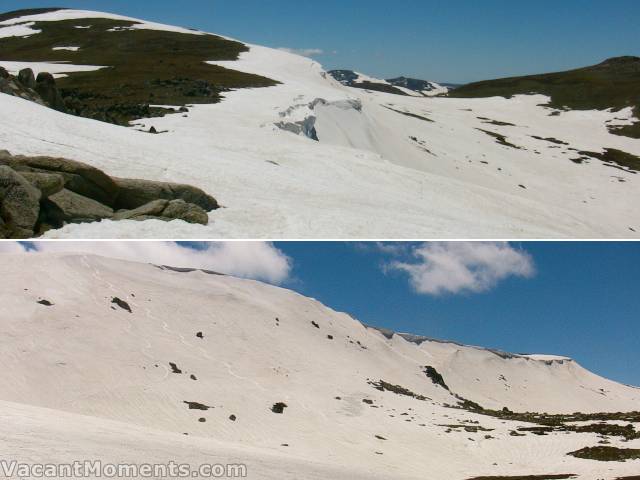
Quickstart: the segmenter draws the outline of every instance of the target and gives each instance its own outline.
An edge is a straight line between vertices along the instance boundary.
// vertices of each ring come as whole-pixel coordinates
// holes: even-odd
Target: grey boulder
[[[152,201],[142,206],[132,210],[125,210],[117,212],[112,219],[117,220],[134,220],[139,221],[152,219],[156,219],[164,221],[181,220],[191,223],[206,225],[208,224],[208,215],[206,211],[197,205],[186,202],[180,199],[171,201],[162,199]]]
[[[49,197],[48,202],[58,209],[61,216],[60,220],[67,222],[79,223],[90,222],[113,217],[113,213],[112,209],[90,198],[78,194],[70,190],[64,189],[59,192]]]
[[[18,79],[22,85],[26,87],[31,89],[35,89],[36,85],[36,81],[33,70],[29,68],[26,68],[19,71],[18,75]]]
[[[113,178],[119,190],[116,208],[121,209],[135,209],[157,199],[172,200],[184,200],[184,202],[197,205],[206,211],[214,210],[219,208],[217,201],[212,197],[199,188],[188,185],[182,184],[134,179]]]
[[[48,173],[32,172],[24,171],[19,174],[26,179],[36,188],[41,191],[43,198],[46,198],[60,191],[64,188],[65,182],[64,178],[58,174]]]
[[[38,219],[40,208],[40,191],[34,187],[24,178],[7,166],[0,165],[0,216],[2,222],[0,235],[6,238],[29,238],[33,236],[33,231]]]
[[[96,168],[83,163],[68,159],[42,156],[34,157],[19,156],[21,155],[12,156],[6,152],[0,152],[0,164],[7,165],[20,172],[26,171],[46,173],[55,173],[61,175],[65,181],[65,188],[79,194],[96,200],[108,206],[114,206],[118,192],[118,188],[113,180],[107,174]]]

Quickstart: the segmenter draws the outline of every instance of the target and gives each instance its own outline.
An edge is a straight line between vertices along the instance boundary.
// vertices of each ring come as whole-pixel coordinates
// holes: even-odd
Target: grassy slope
[[[617,110],[630,106],[635,108],[636,116],[640,116],[640,57],[617,57],[594,66],[563,72],[492,80],[472,83],[453,90],[449,95],[458,98],[473,98],[497,96],[509,97],[518,94],[540,93],[551,97],[550,106],[557,108],[584,109],[602,109],[613,108]],[[640,139],[640,122],[611,132]]]
[[[57,81],[63,95],[72,99],[69,104],[74,113],[122,124],[136,117],[150,104],[181,106],[194,103],[215,103],[221,99],[220,93],[232,88],[263,87],[275,85],[275,81],[260,76],[235,71],[203,63],[208,60],[236,60],[239,54],[247,50],[246,45],[211,35],[196,35],[154,30],[126,30],[135,22],[95,18],[36,23],[35,27],[43,32],[26,38],[12,37],[0,40],[0,57],[4,60],[27,61],[60,61],[83,65],[99,65],[112,67],[90,72],[74,73]],[[80,46],[80,51],[51,50],[57,46]],[[79,29],[75,26],[92,26],[87,29]],[[115,28],[123,30],[108,31]]]

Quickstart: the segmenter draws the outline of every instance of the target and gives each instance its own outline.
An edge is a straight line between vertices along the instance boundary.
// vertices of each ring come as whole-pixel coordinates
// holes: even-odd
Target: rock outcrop
[[[6,238],[25,238],[31,236],[38,219],[41,194],[31,183],[9,167],[0,165],[0,235]]]
[[[95,167],[69,159],[41,156],[31,157],[11,154],[6,151],[0,151],[0,238],[29,238],[41,235],[49,229],[59,228],[68,223],[83,223],[105,220],[160,220],[164,221],[181,220],[191,223],[206,225],[209,220],[207,212],[220,208],[217,201],[202,190],[189,185],[136,179],[113,178]]]
[[[63,112],[68,113],[62,96],[56,85],[55,79],[52,74],[41,72],[36,78],[33,71],[28,68],[21,70],[17,76],[13,76],[2,67],[0,67],[0,93],[16,96],[54,109]]]

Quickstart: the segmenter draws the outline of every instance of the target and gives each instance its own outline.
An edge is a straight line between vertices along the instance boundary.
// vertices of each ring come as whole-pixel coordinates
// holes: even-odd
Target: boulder
[[[200,189],[189,185],[154,181],[131,179],[114,178],[115,183],[119,189],[119,193],[116,204],[116,208],[121,209],[135,209],[157,199],[172,200],[182,199],[187,203],[195,204],[206,211],[210,211],[219,208],[217,201],[212,197]]]
[[[181,220],[192,223],[207,225],[209,219],[206,211],[197,205],[188,203],[181,199],[169,201],[160,199],[152,201],[136,209],[119,211],[113,216],[113,220],[126,220],[126,219],[139,221],[151,219],[156,219],[166,221],[177,220]]]
[[[3,221],[0,234],[6,238],[29,238],[33,236],[34,228],[38,220],[40,208],[40,192],[25,179],[12,169],[6,166],[0,165],[0,216]]]
[[[170,219],[179,219],[190,223],[207,225],[209,220],[207,212],[202,208],[195,204],[185,202],[184,200],[179,199],[169,202],[169,203],[163,212],[163,216]]]
[[[167,200],[155,200],[133,210],[122,210],[114,214],[113,220],[127,220],[125,219],[138,220],[162,216],[162,213],[170,202]]]
[[[31,89],[35,89],[36,85],[36,81],[33,70],[29,68],[19,70],[18,76],[18,80],[23,86]]]
[[[0,79],[7,79],[11,76],[10,75],[6,69],[4,67],[0,66]]]
[[[114,213],[112,209],[90,198],[86,197],[67,189],[64,189],[48,198],[49,202],[59,210],[62,217],[61,219],[66,222],[77,223],[91,222],[112,217]]]
[[[83,163],[67,159],[42,156],[35,157],[13,156],[2,153],[0,157],[0,164],[7,165],[18,171],[27,171],[45,173],[53,173],[61,175],[65,182],[65,188],[78,194],[95,200],[111,207],[114,206],[118,191],[116,183],[107,175],[99,169]]]
[[[35,91],[40,95],[43,102],[51,108],[62,112],[66,112],[65,103],[56,85],[55,78],[49,73],[42,72],[37,75]]]
[[[41,192],[43,198],[46,198],[60,191],[64,188],[65,182],[64,178],[58,174],[50,173],[32,172],[24,171],[19,174],[26,179]]]

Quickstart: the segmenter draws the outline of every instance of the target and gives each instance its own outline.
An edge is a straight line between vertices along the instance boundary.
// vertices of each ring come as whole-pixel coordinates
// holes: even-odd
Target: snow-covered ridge
[[[21,36],[37,34],[39,32],[30,28],[35,22],[52,22],[66,20],[101,18],[136,22],[130,29],[143,29],[158,30],[201,35],[206,33],[200,31],[153,22],[149,22],[126,16],[102,12],[84,10],[68,9],[62,9],[49,12],[22,16],[2,21],[0,21],[0,39],[4,36]]]
[[[568,357],[555,355],[543,354],[521,354],[507,352],[502,350],[470,345],[466,345],[455,341],[439,339],[408,333],[395,332],[386,328],[364,325],[379,332],[385,337],[390,340],[397,336],[409,342],[420,346],[426,342],[430,342],[442,344],[448,344],[454,347],[459,347],[467,349],[474,349],[492,354],[506,360],[511,359],[525,359],[543,362],[549,365],[556,362],[561,364],[565,362],[573,362],[574,360]]]
[[[158,458],[172,442],[171,454],[199,461],[216,451],[215,458],[233,458],[244,453],[257,470],[249,478],[288,478],[286,465],[298,464],[317,473],[304,478],[422,478],[426,470],[434,480],[461,480],[480,475],[518,475],[535,471],[589,475],[631,474],[637,463],[599,465],[565,455],[598,441],[596,434],[510,435],[511,431],[528,425],[445,406],[459,402],[455,394],[489,408],[551,412],[630,411],[640,403],[640,392],[589,373],[574,362],[549,364],[518,358],[505,359],[489,352],[448,343],[424,342],[418,346],[397,335],[389,339],[348,316],[296,293],[257,282],[203,272],[73,254],[3,254],[0,287],[3,365],[1,372],[0,414],[11,427],[1,441],[22,451],[40,452],[49,461],[66,458],[63,451],[43,442],[42,431],[66,440],[64,453],[82,453],[87,444],[104,445],[104,438],[118,438],[114,445],[135,445],[138,457]],[[624,442],[612,436],[611,444],[633,448],[639,441]],[[441,375],[446,388],[427,375],[434,372]],[[109,456],[118,453],[108,445],[98,454]],[[279,458],[280,470],[268,466],[274,457]],[[280,414],[271,410],[280,402],[286,405]]]

